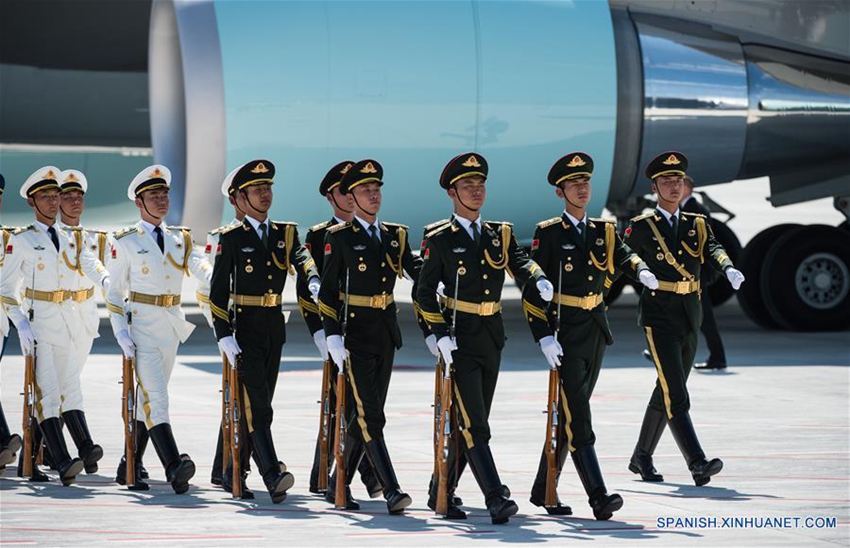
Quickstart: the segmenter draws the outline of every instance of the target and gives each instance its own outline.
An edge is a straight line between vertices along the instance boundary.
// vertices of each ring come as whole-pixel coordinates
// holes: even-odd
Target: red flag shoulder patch
[[[427,240],[425,239],[423,239],[420,246],[420,250],[424,250],[426,246],[427,242]]]
[[[307,242],[304,245],[308,252],[312,253],[312,247],[311,243]]]
[[[426,248],[424,254],[424,259],[428,259],[430,254],[430,248]]]
[[[13,250],[13,246],[12,244],[8,244],[5,251],[6,254],[12,254]]]
[[[221,243],[216,246],[216,253],[217,255],[221,253],[222,249]]]
[[[113,245],[111,248],[111,255],[112,259],[116,259],[117,257],[117,250]]]
[[[205,254],[210,254],[212,250],[212,244],[207,244],[205,248]]]
[[[630,226],[626,228],[624,232],[625,236],[629,236],[630,235],[632,231],[632,227]]]
[[[329,243],[325,244],[324,253],[326,255],[331,253],[331,244]]]
[[[533,239],[531,249],[533,251],[537,250],[539,248],[540,240],[538,239]]]

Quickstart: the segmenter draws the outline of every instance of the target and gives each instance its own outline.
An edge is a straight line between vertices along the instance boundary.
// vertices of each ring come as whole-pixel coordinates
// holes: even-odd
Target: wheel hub
[[[850,271],[845,263],[836,255],[829,253],[818,253],[805,258],[798,266],[795,277],[795,282],[797,293],[805,304],[813,308],[822,310],[834,308],[845,298],[850,290]]]

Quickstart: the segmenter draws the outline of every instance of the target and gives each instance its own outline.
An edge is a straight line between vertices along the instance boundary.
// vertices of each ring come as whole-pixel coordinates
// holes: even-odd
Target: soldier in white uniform
[[[7,422],[1,404],[0,407],[0,475],[5,470],[5,466],[13,462],[15,457],[15,453],[20,449],[22,442],[20,435],[12,433]],[[5,350],[5,343],[9,333],[9,323],[5,311],[5,307],[0,304],[0,361]],[[13,229],[0,226],[0,268],[0,272],[2,272],[6,247]],[[0,209],[2,209],[2,202],[5,189],[5,179],[0,173]]]
[[[60,200],[59,169],[48,165],[29,176],[19,192],[35,211],[36,223],[15,232],[7,243],[0,289],[6,313],[17,328],[21,346],[26,354],[37,348],[35,406],[40,429],[64,485],[70,485],[84,466],[83,460],[70,457],[62,433],[60,413],[84,410],[80,379],[80,366],[77,353],[72,342],[84,327],[85,323],[80,305],[87,297],[87,291],[78,289],[79,272],[83,272],[97,285],[108,288],[108,273],[92,253],[78,242],[72,231],[62,230],[57,221]],[[43,475],[35,471],[33,479],[43,481]],[[74,416],[84,422],[84,415],[80,413]]]
[[[167,479],[177,494],[185,493],[195,472],[195,464],[190,458],[179,453],[169,420],[167,386],[174,366],[178,345],[189,337],[195,326],[185,320],[180,304],[183,275],[191,274],[209,283],[211,268],[201,253],[194,250],[190,230],[183,227],[167,227],[163,220],[169,209],[170,170],[163,165],[153,165],[141,171],[129,184],[128,195],[140,211],[141,220],[135,225],[115,234],[109,267],[113,280],[106,297],[112,328],[125,356],[135,356],[136,377],[140,394],[137,419],[138,432],[146,428],[166,472]],[[117,475],[119,484],[123,476],[123,458]],[[144,489],[146,485],[137,478],[135,489]]]

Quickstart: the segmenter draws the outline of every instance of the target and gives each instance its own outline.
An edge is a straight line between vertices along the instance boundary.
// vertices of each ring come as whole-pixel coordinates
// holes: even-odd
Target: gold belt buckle
[[[681,281],[676,283],[676,293],[681,294],[686,294],[690,293],[690,282],[686,281]]]
[[[263,307],[274,307],[277,303],[276,295],[272,293],[265,293],[261,299]]]
[[[387,308],[387,294],[381,295],[373,295],[371,298],[371,308],[379,308],[383,310]]]
[[[495,308],[496,302],[482,302],[480,306],[480,315],[485,316],[489,316],[495,314]]]
[[[178,295],[165,294],[167,295],[161,295],[160,298],[161,302],[161,306],[165,307],[169,307],[174,306],[175,298]]]
[[[595,304],[592,296],[585,296],[580,298],[580,307],[585,310],[592,310]]]
[[[62,303],[65,299],[65,290],[58,290],[50,293],[50,302],[55,303]]]

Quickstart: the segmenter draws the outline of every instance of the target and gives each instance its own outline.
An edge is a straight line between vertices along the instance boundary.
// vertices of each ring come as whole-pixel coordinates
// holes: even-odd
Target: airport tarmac
[[[107,322],[101,322],[101,336],[82,376],[90,428],[105,452],[98,474],[79,476],[76,486],[62,488],[53,473],[51,483],[33,484],[17,479],[14,465],[0,479],[0,542],[4,545],[64,545],[127,544],[341,546],[469,545],[589,542],[595,545],[817,546],[850,543],[850,338],[847,333],[794,333],[765,331],[752,324],[733,301],[717,309],[731,367],[723,372],[693,372],[690,383],[693,419],[707,455],[724,459],[724,470],[705,487],[695,487],[672,437],[666,432],[656,453],[656,464],[667,480],[663,483],[643,483],[626,468],[656,375],[653,366],[642,358],[643,338],[635,322],[635,296],[626,294],[610,311],[616,341],[609,351],[592,401],[598,453],[609,490],[621,493],[626,503],[610,522],[595,522],[573,465],[567,461],[560,483],[560,499],[573,507],[574,516],[552,517],[527,502],[544,437],[547,368],[523,321],[518,300],[506,300],[505,318],[508,341],[492,414],[493,450],[504,483],[509,485],[521,511],[504,526],[492,525],[472,474],[465,474],[458,490],[470,515],[467,521],[449,522],[435,517],[424,504],[432,460],[431,435],[432,363],[413,320],[410,304],[399,305],[406,346],[398,353],[387,405],[386,439],[402,486],[415,500],[404,516],[388,516],[383,500],[369,500],[357,479],[352,489],[364,508],[358,512],[339,511],[306,490],[318,425],[321,362],[297,311],[290,320],[275,402],[274,434],[278,452],[297,480],[285,503],[273,506],[255,472],[248,480],[258,499],[238,502],[210,483],[209,476],[220,409],[220,367],[212,335],[199,315],[189,317],[200,325],[180,353],[170,386],[170,415],[179,449],[192,455],[198,470],[188,494],[174,495],[152,448],[145,455],[153,489],[144,493],[129,492],[112,481],[123,444],[120,410],[120,356]],[[9,422],[20,431],[23,360],[13,336],[2,365],[2,399]]]

